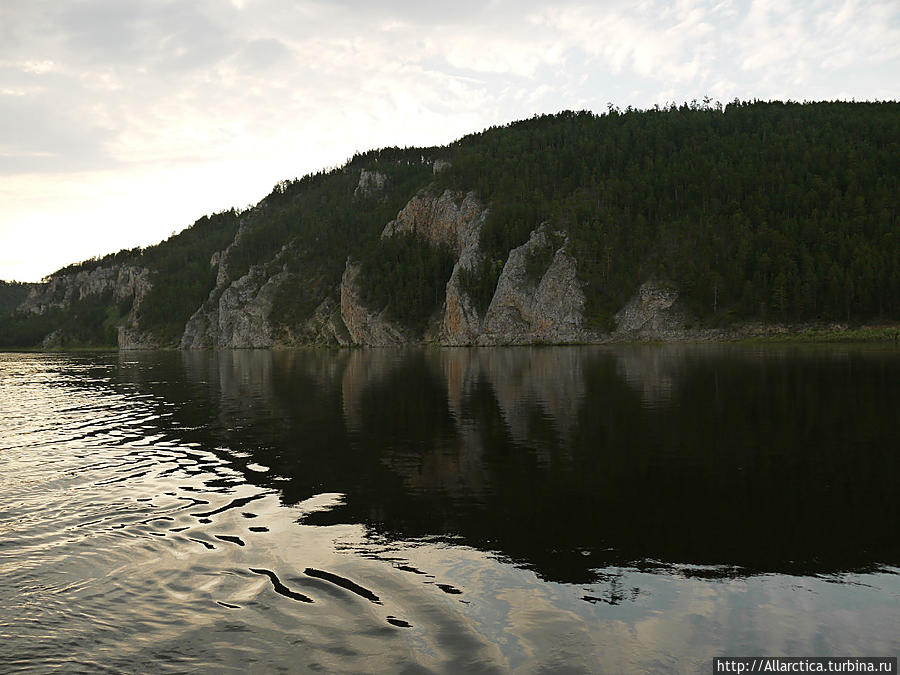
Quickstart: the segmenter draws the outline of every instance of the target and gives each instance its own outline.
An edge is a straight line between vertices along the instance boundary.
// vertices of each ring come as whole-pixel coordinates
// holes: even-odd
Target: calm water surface
[[[887,348],[664,347],[79,354],[0,354],[0,670],[79,672],[710,672],[712,657],[724,655],[897,655],[900,650],[900,520],[896,496],[900,467],[900,351]]]

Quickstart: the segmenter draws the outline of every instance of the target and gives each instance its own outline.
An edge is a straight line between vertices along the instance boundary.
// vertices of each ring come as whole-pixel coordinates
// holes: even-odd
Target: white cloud
[[[850,67],[861,69],[900,59],[900,10],[895,2],[859,2],[855,0],[828,3],[820,2],[812,4],[813,12],[805,5],[788,5],[770,0],[754,0],[741,25],[739,45],[743,54],[741,65],[744,70],[761,72],[763,77],[791,77],[794,71],[804,69],[821,77],[841,68]]]
[[[158,211],[166,225],[141,224],[150,237],[216,209],[259,199],[276,180],[339,164],[355,151],[387,145],[438,144],[493,124],[565,108],[605,109],[606,102],[640,106],[712,96],[725,100],[735,97],[833,98],[842,93],[859,98],[896,98],[900,53],[900,6],[892,0],[817,0],[809,2],[715,0],[560,2],[550,7],[533,0],[430,4],[408,0],[281,3],[277,0],[171,2],[167,0],[4,1],[0,10],[0,171],[33,200],[21,200],[8,190],[0,191],[0,243],[8,260],[10,246],[46,274],[56,263],[41,260],[41,244],[62,227],[58,214],[73,178],[92,198],[68,203],[66,221],[79,227],[96,253],[121,245],[98,203],[119,193],[115,218],[121,218],[128,201],[177,204],[181,215]],[[190,176],[192,190],[170,185],[168,175]]]

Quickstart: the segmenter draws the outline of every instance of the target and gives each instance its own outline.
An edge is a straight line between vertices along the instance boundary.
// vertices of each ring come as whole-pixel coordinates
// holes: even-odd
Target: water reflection
[[[895,351],[685,348],[608,348],[165,353],[108,355],[0,355],[0,662],[10,668],[68,672],[228,672],[265,671],[386,672],[660,672],[708,670],[713,656],[762,653],[871,655],[896,653],[900,582],[896,536],[898,355]]]
[[[183,429],[204,446],[226,448],[248,482],[279,491],[285,504],[296,504],[324,491],[345,495],[342,506],[308,516],[311,524],[360,523],[390,538],[442,537],[500,554],[536,571],[544,579],[574,583],[594,582],[603,569],[617,564],[647,569],[687,565],[685,573],[712,576],[768,572],[817,573],[872,569],[900,561],[896,538],[888,535],[898,516],[893,486],[898,467],[900,361],[896,354],[845,349],[808,350],[675,346],[671,347],[401,350],[192,352],[124,356],[118,373],[170,401]]]

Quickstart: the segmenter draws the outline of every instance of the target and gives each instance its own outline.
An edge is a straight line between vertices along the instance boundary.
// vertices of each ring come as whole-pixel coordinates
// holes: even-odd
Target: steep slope
[[[896,197],[900,192],[900,103],[740,103],[726,106],[693,104],[643,111],[614,109],[603,115],[567,112],[530,119],[467,136],[443,148],[388,148],[359,155],[338,169],[280,183],[254,208],[206,217],[158,246],[127,251],[63,268],[0,319],[0,345],[63,346],[115,344],[121,347],[242,348],[307,345],[388,345],[424,341],[450,345],[548,343],[623,340],[723,339],[773,326],[900,321],[900,220]]]

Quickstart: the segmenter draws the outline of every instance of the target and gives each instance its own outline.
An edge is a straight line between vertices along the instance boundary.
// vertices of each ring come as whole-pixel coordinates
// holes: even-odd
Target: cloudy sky
[[[726,102],[735,99],[900,99],[900,3],[896,0],[622,0],[542,3],[529,0],[429,2],[403,0],[1,0],[0,5],[0,279],[37,280],[65,264],[126,247],[155,243],[207,213],[258,202],[278,180],[341,164],[355,152],[376,147],[443,144],[469,132],[538,113],[572,109],[606,110],[607,104],[642,106],[710,97]]]

